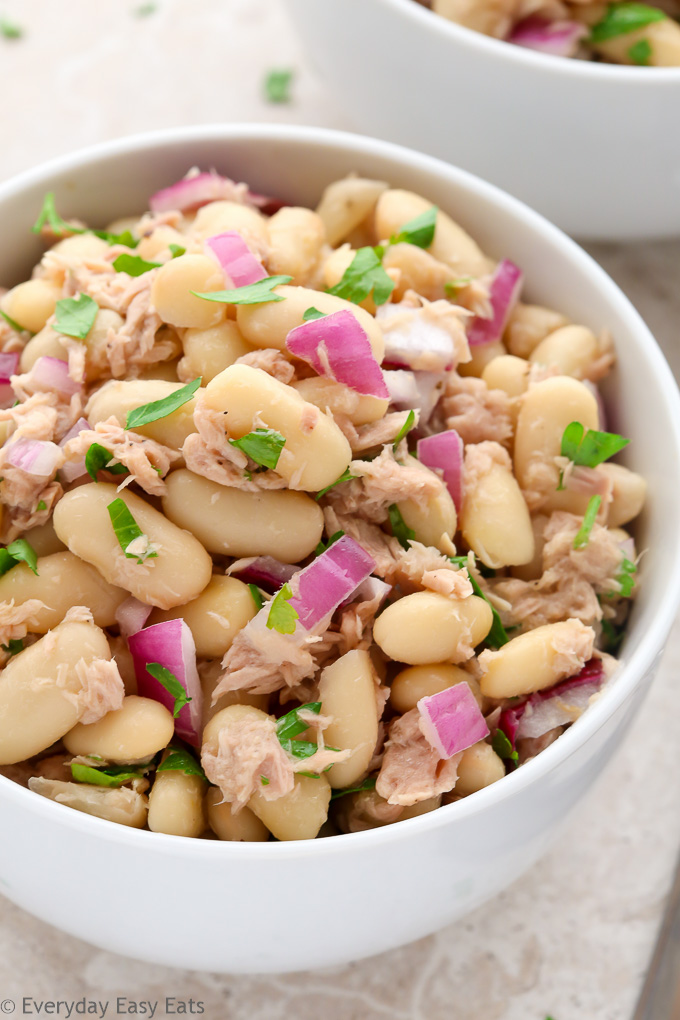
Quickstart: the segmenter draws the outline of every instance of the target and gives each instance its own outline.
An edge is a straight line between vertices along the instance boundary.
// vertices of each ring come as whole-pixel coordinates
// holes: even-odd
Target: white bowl
[[[621,240],[680,235],[680,132],[676,130],[680,95],[680,68],[643,68],[608,65],[549,56],[481,35],[435,14],[412,0],[286,0],[308,54],[358,129],[430,153],[483,177],[531,205],[569,233],[584,239]]]
[[[308,842],[248,844],[193,840],[129,829],[64,808],[0,777],[0,880],[3,892],[21,907],[62,929],[109,950],[173,966],[228,972],[276,972],[337,964],[386,950],[427,934],[464,915],[513,881],[545,851],[566,815],[596,779],[621,740],[650,683],[680,599],[680,495],[680,403],[672,376],[650,333],[623,294],[582,250],[539,216],[492,187],[442,163],[395,146],[345,134],[303,128],[244,125],[177,130],[125,139],[58,160],[0,186],[0,217],[4,227],[0,258],[0,282],[21,280],[40,255],[40,241],[28,232],[46,190],[55,190],[61,215],[78,215],[96,225],[146,207],[147,196],[195,165],[211,167],[292,202],[314,205],[326,183],[353,170],[420,192],[458,218],[492,256],[508,255],[526,271],[528,297],[544,302],[597,329],[609,326],[621,360],[608,392],[614,420],[632,439],[628,462],[648,477],[651,497],[640,528],[641,547],[646,547],[642,581],[616,681],[576,724],[536,759],[488,789],[431,813],[385,828]]]

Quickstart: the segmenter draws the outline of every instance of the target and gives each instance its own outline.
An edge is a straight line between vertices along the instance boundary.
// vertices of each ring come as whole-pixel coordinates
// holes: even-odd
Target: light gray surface
[[[204,1001],[206,1016],[234,1020],[316,1019],[320,1014],[332,1020],[546,1020],[629,1020],[653,944],[680,839],[678,756],[680,748],[675,677],[680,669],[680,630],[677,625],[654,689],[614,763],[566,829],[560,843],[529,876],[463,922],[410,947],[350,967],[317,974],[263,979],[177,973],[103,953],[51,929],[0,900],[0,999],[19,999],[109,1000],[108,1016],[115,1015],[117,995],[160,1002],[155,1016],[163,1016],[165,995]],[[71,149],[119,135],[158,127],[225,120],[263,120],[352,127],[307,67],[278,0],[158,0],[156,13],[144,19],[133,17],[134,5],[114,0],[7,0],[0,11],[25,27],[27,37],[14,43],[0,39],[0,93],[3,97],[0,178]],[[680,364],[676,325],[680,318],[680,241],[630,247],[599,245],[589,249],[626,291],[652,327],[678,375]],[[272,65],[297,68],[293,105],[272,108],[261,101],[261,77]],[[313,936],[314,924],[333,922],[312,906],[302,927]],[[191,875],[178,875],[176,895],[191,895]],[[102,875],[102,883],[119,882],[124,892],[124,876]],[[291,931],[300,931],[300,919],[291,919]]]

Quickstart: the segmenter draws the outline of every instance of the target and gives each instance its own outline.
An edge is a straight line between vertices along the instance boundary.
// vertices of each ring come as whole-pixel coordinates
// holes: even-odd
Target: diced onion
[[[309,632],[329,617],[337,607],[356,591],[359,586],[371,573],[376,563],[361,546],[348,535],[344,535],[301,571],[294,575],[290,582],[293,596],[289,601],[298,614],[298,624]]]
[[[548,54],[565,57],[573,57],[577,52],[579,43],[589,32],[585,25],[567,20],[551,21],[535,16],[531,16],[517,23],[510,35],[508,41],[520,46]]]
[[[489,728],[468,684],[463,681],[433,695],[421,698],[416,705],[420,714],[420,728],[427,740],[443,759],[448,759],[488,736]]]
[[[267,273],[261,263],[253,253],[241,235],[236,231],[228,231],[211,237],[206,240],[205,245],[207,252],[217,260],[224,272],[227,285],[236,288],[254,283],[267,277]]]
[[[346,385],[360,394],[386,399],[389,395],[382,371],[373,353],[367,334],[355,316],[349,310],[342,310],[304,323],[290,331],[286,339],[286,347],[292,355],[310,364],[318,374]]]
[[[419,426],[424,426],[431,416],[443,392],[447,376],[446,373],[433,372],[396,370],[394,371],[383,371],[383,377],[386,383],[389,394],[390,403],[396,410],[407,410],[411,409],[420,411]]]
[[[464,444],[459,434],[455,430],[451,429],[419,440],[417,446],[417,456],[421,463],[433,470],[440,472],[455,505],[457,513],[461,512],[463,496],[463,470]]]
[[[383,327],[385,346],[384,364],[394,367],[433,372],[449,371],[453,367],[454,349],[452,335],[435,321],[429,321],[421,315],[405,315],[403,306],[396,304],[385,304],[377,309],[376,318]]]
[[[490,319],[476,316],[471,320],[467,333],[468,342],[471,347],[484,345],[495,342],[501,339],[511,313],[519,297],[523,280],[523,275],[520,269],[508,259],[502,259],[497,266],[490,283],[489,296],[492,312]]]
[[[274,593],[296,573],[298,568],[293,565],[282,563],[274,558],[266,556],[238,559],[226,570],[229,575],[236,577],[246,583],[253,583],[267,592]]]
[[[76,461],[68,461],[62,465],[60,472],[61,476],[65,482],[69,483],[87,474],[85,459],[82,458]],[[64,447],[69,441],[79,435],[81,431],[90,430],[90,426],[86,419],[80,417],[72,427],[62,438],[59,443],[59,447]]]
[[[15,395],[10,383],[11,377],[16,374],[20,356],[18,352],[5,352],[0,354],[0,408],[4,408],[11,407],[15,400]]]
[[[42,356],[36,360],[30,373],[31,381],[34,386],[47,391],[53,391],[65,398],[69,398],[74,394],[82,392],[82,384],[72,379],[69,374],[67,361],[48,356]]]
[[[148,618],[152,611],[152,607],[140,601],[133,596],[131,596],[120,604],[115,612],[115,619],[119,626],[121,634],[127,638],[141,630],[144,626]]]
[[[63,458],[63,454],[58,445],[49,441],[21,438],[6,446],[8,460],[10,464],[36,477],[48,479],[54,476]]]
[[[558,726],[573,722],[576,716],[574,709],[580,714],[588,705],[589,700],[602,686],[605,680],[604,666],[601,659],[593,656],[577,674],[562,681],[556,685],[533,694],[523,702],[504,709],[501,714],[498,727],[504,732],[514,749],[517,740],[527,737],[538,737]]]

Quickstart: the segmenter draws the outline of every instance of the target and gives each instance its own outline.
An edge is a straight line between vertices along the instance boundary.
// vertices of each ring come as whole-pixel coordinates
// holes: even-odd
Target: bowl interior
[[[29,232],[48,190],[54,191],[61,216],[77,216],[98,227],[117,217],[143,212],[150,194],[184,175],[190,166],[208,167],[290,203],[315,206],[326,184],[352,171],[421,193],[459,221],[492,257],[507,256],[523,268],[527,282],[524,299],[553,307],[595,330],[610,329],[620,359],[606,390],[610,430],[619,430],[633,439],[622,460],[649,480],[649,502],[637,528],[638,547],[646,550],[640,571],[641,587],[621,656],[630,668],[621,672],[621,680],[569,731],[539,757],[501,783],[474,796],[478,809],[571,754],[627,696],[658,653],[673,621],[680,596],[680,486],[680,404],[675,383],[662,354],[633,307],[601,269],[580,248],[542,218],[497,189],[443,163],[382,142],[316,129],[242,125],[231,127],[204,127],[146,135],[113,143],[57,161],[0,186],[0,214],[4,227],[0,258],[0,284],[7,286],[25,279],[42,252],[42,242]],[[468,810],[466,800],[403,825],[434,826],[452,811]],[[371,832],[349,838],[371,838]]]

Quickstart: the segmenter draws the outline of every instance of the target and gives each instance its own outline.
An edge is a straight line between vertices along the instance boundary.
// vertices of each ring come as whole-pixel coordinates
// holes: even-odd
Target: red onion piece
[[[463,497],[463,478],[464,444],[456,430],[451,429],[440,433],[420,439],[417,444],[417,456],[421,463],[431,469],[440,472],[455,505],[457,514],[461,512]]]
[[[199,746],[201,741],[203,696],[196,665],[196,653],[194,639],[188,626],[183,619],[173,619],[139,630],[127,639],[134,664],[139,696],[151,698],[163,704],[172,712],[176,699],[145,669],[148,663],[158,663],[172,672],[192,700],[182,708],[175,722],[176,734],[193,746]]]
[[[60,470],[61,475],[64,481],[69,483],[87,474],[87,470],[85,464],[85,458],[75,461],[69,461],[63,464]],[[81,431],[89,430],[90,426],[86,419],[80,417],[72,427],[62,438],[59,443],[59,447],[64,447],[70,439],[74,438],[79,435]]]
[[[611,488],[610,480],[595,468],[591,468],[577,464],[567,473],[564,485],[567,490],[589,496],[600,495],[603,499],[609,495]]]
[[[226,570],[229,575],[236,577],[246,583],[252,583],[268,592],[273,593],[279,590],[298,570],[296,566],[282,563],[274,558],[266,556],[238,559]]]
[[[557,726],[573,722],[573,715],[560,706],[560,702],[572,705],[576,708],[585,709],[591,696],[602,687],[605,679],[604,667],[601,659],[592,657],[577,674],[551,687],[533,694],[524,701],[503,710],[499,722],[499,728],[505,733],[514,750],[518,739],[540,736]],[[570,698],[563,701],[564,695],[571,691],[580,691],[584,693],[573,694]]]
[[[20,356],[18,352],[8,352],[4,353],[0,353],[0,407],[4,409],[12,406],[15,400],[15,395],[10,383],[11,377],[17,373]]]
[[[320,318],[308,321],[290,331],[286,339],[286,347],[294,356],[309,363],[318,374],[344,384],[361,394],[387,399],[389,393],[381,369],[374,355],[367,335],[356,317],[349,310],[342,310]]]
[[[358,587],[371,573],[376,563],[361,546],[348,535],[344,535],[301,571],[294,575],[290,583],[293,594],[289,604],[298,612],[298,625],[310,632],[329,616],[344,601],[355,592]]]
[[[518,299],[523,280],[523,275],[520,269],[508,259],[502,259],[496,268],[491,281],[489,294],[492,311],[491,319],[476,316],[471,320],[467,333],[469,347],[484,345],[495,342],[501,339],[511,313]]]
[[[249,193],[245,186],[236,184],[233,180],[221,176],[214,171],[193,174],[182,179],[152,195],[149,201],[150,210],[156,214],[175,210],[184,211],[196,209],[205,204],[219,200],[225,200],[243,203]]]
[[[508,41],[518,45],[548,54],[565,57],[572,57],[577,53],[579,43],[589,32],[585,25],[566,20],[558,21],[550,21],[534,16],[524,19],[516,24],[509,37]]]
[[[361,583],[353,594],[340,605],[343,607],[355,603],[372,601],[378,599],[378,608],[381,606],[391,591],[393,586],[374,576],[369,576],[366,580]]]
[[[124,637],[128,638],[142,629],[152,611],[152,607],[140,601],[133,596],[131,596],[121,603],[115,611],[115,618],[120,628],[120,632]]]
[[[253,253],[241,235],[235,231],[228,231],[211,237],[206,240],[205,245],[208,254],[212,255],[220,265],[224,272],[227,285],[236,288],[254,283],[267,277],[267,273],[261,263]]]
[[[65,398],[69,398],[76,393],[82,392],[82,384],[74,380],[68,375],[68,362],[52,357],[44,356],[37,359],[30,373],[32,383],[42,389],[55,392]]]
[[[488,736],[489,729],[475,698],[468,684],[461,682],[433,695],[421,698],[416,705],[420,714],[420,728],[427,740],[443,759],[448,759]]]
[[[386,383],[389,394],[390,403],[396,410],[405,410],[412,409],[420,411],[419,426],[424,427],[431,416],[442,394],[447,377],[446,373],[415,372],[398,370],[399,371],[383,371],[383,377]]]
[[[450,333],[433,321],[429,321],[420,316],[405,316],[403,307],[398,304],[386,304],[378,308],[376,318],[383,327],[383,333],[385,344],[385,354],[384,363],[417,371],[437,372],[448,371],[453,367],[454,353],[453,340]],[[400,316],[403,321],[399,323]]]
[[[52,442],[25,438],[20,438],[7,446],[7,458],[10,464],[30,474],[40,478],[52,478],[59,467],[63,456],[59,446]]]

